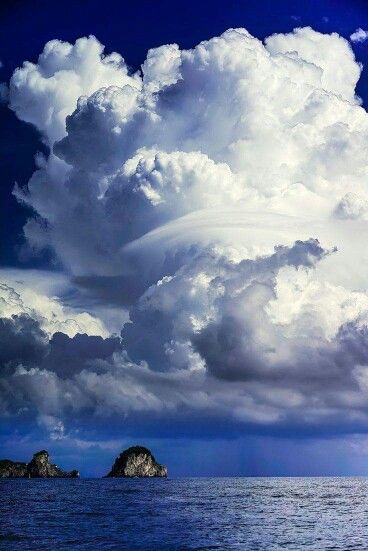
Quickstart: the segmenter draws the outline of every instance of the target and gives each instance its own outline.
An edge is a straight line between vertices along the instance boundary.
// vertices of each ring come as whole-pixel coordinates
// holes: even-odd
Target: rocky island
[[[75,478],[79,477],[79,473],[76,469],[70,472],[66,472],[62,470],[56,465],[49,463],[49,453],[45,450],[41,450],[33,455],[32,459],[29,463],[19,462],[15,462],[7,459],[3,460],[0,460],[0,478]]]
[[[164,466],[157,463],[153,455],[149,449],[141,446],[133,446],[124,451],[118,456],[113,465],[111,470],[107,475],[107,477],[124,477],[128,478],[137,477],[167,477],[167,468]]]

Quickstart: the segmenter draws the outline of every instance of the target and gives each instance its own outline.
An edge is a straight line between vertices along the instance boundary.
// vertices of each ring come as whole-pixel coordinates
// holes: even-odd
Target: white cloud
[[[41,329],[51,336],[56,332],[62,332],[72,337],[78,333],[106,336],[107,331],[102,322],[98,319],[86,312],[79,312],[65,306],[55,297],[51,298],[38,292],[32,288],[27,286],[22,281],[12,281],[12,286],[0,281],[0,318],[10,318],[13,316],[19,316],[24,314],[39,322]]]
[[[368,200],[352,192],[347,192],[349,193],[345,194],[337,205],[335,209],[335,214],[338,218],[345,219],[359,219],[368,220]]]
[[[46,429],[50,436],[50,439],[54,441],[57,440],[63,440],[68,437],[65,433],[65,429],[64,425],[62,421],[50,415],[43,414],[38,416],[38,424],[42,427]]]
[[[353,53],[344,39],[336,33],[328,34],[323,34],[315,31],[308,27],[297,29],[288,34],[276,34],[266,39],[266,46],[269,52],[275,55],[279,53],[303,63],[304,65],[309,64],[320,71],[320,84],[323,89],[337,94],[346,99],[350,100],[354,98],[355,86],[360,75],[360,67],[355,61]]]
[[[10,105],[17,113],[18,117],[36,126],[50,145],[65,134],[65,125],[66,117],[72,113],[76,107],[77,101],[81,96],[88,95],[103,86],[122,86],[129,83],[133,86],[139,86],[139,81],[133,77],[127,76],[127,68],[121,56],[116,52],[104,57],[102,45],[93,37],[78,39],[74,45],[57,40],[53,40],[47,43],[36,64],[26,61],[23,66],[14,72],[10,85]]]
[[[266,40],[266,47],[243,30],[231,30],[218,38],[202,43],[192,50],[180,52],[176,46],[170,46],[151,51],[143,69],[148,71],[147,83],[134,79],[134,85],[113,86],[108,82],[78,103],[78,108],[67,120],[67,136],[55,145],[55,152],[74,168],[68,167],[53,155],[33,176],[25,192],[17,190],[17,196],[37,211],[48,223],[35,219],[28,222],[24,231],[32,247],[52,247],[69,271],[78,276],[119,274],[126,269],[120,248],[133,237],[137,237],[171,219],[207,206],[210,212],[216,205],[239,208],[239,213],[276,211],[299,217],[313,213],[326,217],[349,190],[367,196],[364,173],[368,119],[353,92],[360,70],[347,41],[336,35],[323,35],[307,28],[288,35],[275,35]],[[12,92],[20,106],[12,105],[20,117],[27,117],[25,110],[31,90],[25,86]],[[186,178],[192,162],[198,183],[205,169],[206,184],[193,186],[192,177]],[[174,175],[175,183],[171,185],[171,201],[161,199],[169,192],[168,182]],[[67,62],[61,56],[54,70],[56,75]],[[306,199],[309,203],[308,212],[303,207]],[[45,126],[46,140],[52,139]],[[155,154],[156,164],[147,159]],[[103,50],[92,41],[97,52]],[[93,57],[97,66],[103,62]],[[79,70],[84,74],[84,60]]]
[[[180,76],[181,55],[178,45],[173,44],[151,49],[148,51],[146,60],[142,66],[143,78],[143,83],[154,92],[158,91],[169,85],[174,84],[179,80]]]
[[[271,36],[262,43],[243,29],[232,29],[187,51],[171,44],[150,50],[141,74],[130,75],[119,54],[103,57],[103,48],[95,38],[82,39],[74,45],[54,41],[48,44],[36,65],[26,64],[14,74],[10,86],[10,104],[19,118],[35,125],[53,149],[48,158],[40,161],[26,189],[16,189],[14,194],[37,214],[27,222],[24,232],[30,248],[50,248],[75,283],[99,304],[129,307],[130,322],[122,330],[124,352],[76,366],[66,374],[46,369],[44,365],[20,365],[10,376],[21,406],[26,395],[39,412],[59,419],[59,412],[93,411],[95,416],[169,412],[172,416],[202,411],[225,416],[235,422],[277,423],[350,422],[356,415],[365,420],[367,403],[356,377],[357,365],[365,365],[368,303],[367,285],[368,265],[367,234],[368,116],[354,90],[361,71],[348,41],[334,33],[325,35],[306,28]],[[26,302],[39,318],[41,309],[50,334],[57,301],[40,299],[28,291]],[[83,314],[69,313],[59,305],[58,324],[81,323]],[[89,333],[104,334],[96,319],[83,317]],[[45,384],[49,397],[41,398],[37,389]]]
[[[363,28],[357,28],[355,32],[350,35],[350,38],[351,42],[356,43],[361,43],[365,42],[368,38],[368,31],[361,29]]]

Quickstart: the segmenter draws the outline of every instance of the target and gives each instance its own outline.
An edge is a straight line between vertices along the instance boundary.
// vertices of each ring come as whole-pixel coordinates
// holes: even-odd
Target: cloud
[[[283,265],[290,265],[296,267],[313,265],[316,259],[320,258],[325,254],[318,242],[311,240],[307,242],[298,242],[292,248],[278,247],[273,255],[235,263],[213,250],[201,251],[196,255],[171,277],[165,277],[155,285],[151,286],[130,311],[130,323],[125,324],[122,333],[123,341],[131,357],[136,360],[147,360],[151,368],[161,370],[170,369],[170,365],[187,368],[202,364],[201,359],[191,348],[193,338],[198,343],[201,335],[212,322],[217,326],[229,303],[234,314],[242,293],[254,285],[270,289],[268,299],[272,298],[275,274]],[[243,331],[246,339],[246,324],[251,323],[252,313],[246,316],[246,298],[245,303],[240,307],[245,324]],[[263,306],[255,305],[253,310],[259,310],[258,317]],[[224,369],[229,368],[229,362],[224,362]]]
[[[47,43],[36,64],[26,61],[23,66],[14,72],[10,85],[10,107],[16,111],[19,118],[34,125],[44,136],[46,143],[51,144],[65,134],[65,121],[67,116],[73,112],[79,98],[90,94],[102,86],[123,86],[127,83],[139,84],[139,81],[127,75],[127,68],[124,61],[117,52],[104,57],[102,46],[94,36],[78,39],[74,45],[57,40],[53,40]]]
[[[68,335],[73,336],[79,333],[83,333],[106,336],[107,332],[102,322],[86,312],[79,312],[63,306],[61,302],[54,297],[52,298],[38,292],[32,288],[25,286],[21,281],[13,282],[14,288],[4,282],[0,282],[0,313],[1,317],[13,319],[16,315],[22,319],[26,316],[31,319],[36,320],[41,329],[49,335],[62,331]]]
[[[298,298],[298,307],[284,313],[289,300],[278,287],[282,270],[285,288],[290,292],[287,280],[300,272],[301,277],[313,277],[310,286],[319,298],[324,292],[313,278],[316,266],[336,253],[325,251],[315,239],[297,243],[290,247],[277,247],[272,255],[234,262],[213,249],[202,251],[172,277],[167,277],[150,287],[131,311],[131,322],[123,327],[122,339],[77,335],[72,338],[57,332],[50,338],[27,319],[28,339],[34,346],[24,346],[22,332],[11,338],[18,356],[7,362],[0,381],[3,412],[19,420],[36,418],[39,425],[45,428],[53,438],[61,438],[65,431],[91,427],[101,431],[108,418],[110,432],[117,434],[123,422],[126,432],[160,430],[168,424],[169,433],[190,434],[195,417],[201,418],[198,429],[203,435],[215,434],[220,419],[233,435],[245,430],[267,430],[280,435],[287,429],[331,430],[337,422],[342,431],[363,430],[367,415],[366,387],[367,327],[364,316],[367,310],[367,298],[363,295],[347,296],[343,291],[332,289],[335,310],[329,315],[337,320],[334,326],[328,318],[322,326],[324,303],[316,312],[314,298],[305,282],[302,289],[292,297],[291,304]],[[41,347],[35,347],[41,336]]]
[[[338,218],[345,219],[361,219],[366,220],[368,212],[368,201],[364,198],[352,192],[345,194],[335,208],[335,214]]]
[[[50,435],[50,439],[53,441],[63,440],[68,437],[65,433],[65,428],[63,422],[52,416],[48,415],[40,415],[38,418],[38,424],[42,427],[46,428]]]
[[[2,366],[6,366],[10,362],[20,362],[24,361],[33,363],[43,357],[45,348],[47,341],[47,335],[40,327],[38,322],[25,314],[14,315],[10,318],[0,318],[0,338],[1,346],[0,361]]]
[[[3,305],[4,329],[18,335],[21,355],[5,362],[2,380],[2,409],[12,416],[33,416],[54,435],[68,434],[75,427],[120,427],[128,431],[155,430],[189,433],[196,418],[198,432],[216,434],[218,425],[230,433],[247,430],[363,431],[367,420],[366,382],[368,309],[367,278],[368,254],[366,244],[368,192],[366,188],[368,117],[355,90],[361,71],[348,41],[336,34],[323,34],[306,27],[258,41],[244,29],[232,29],[187,51],[172,43],[149,51],[140,71],[132,75],[120,54],[103,55],[103,47],[94,37],[79,39],[74,45],[57,41],[48,43],[36,64],[26,63],[13,74],[10,84],[10,106],[20,119],[34,124],[51,150],[48,156],[38,158],[37,169],[25,188],[13,190],[17,198],[35,212],[25,225],[24,235],[30,249],[48,248],[69,277],[72,290],[86,306],[83,311],[37,290],[20,290],[8,281]],[[120,336],[109,336],[103,320],[119,310],[126,312]]]
[[[135,74],[133,81],[119,86],[108,83],[67,108],[71,113],[66,122],[66,136],[55,144],[54,152],[32,177],[26,190],[15,189],[16,196],[34,209],[40,216],[29,220],[25,227],[25,234],[31,248],[49,248],[72,274],[79,278],[123,276],[132,269],[132,261],[125,258],[123,245],[168,221],[204,207],[209,212],[220,206],[238,209],[246,218],[248,209],[269,216],[271,211],[286,212],[299,218],[303,212],[301,196],[310,202],[308,212],[327,218],[337,201],[350,190],[367,196],[361,169],[366,160],[365,143],[367,128],[366,113],[359,105],[354,88],[361,71],[347,42],[337,35],[323,35],[307,28],[288,35],[275,35],[266,40],[266,47],[243,30],[230,30],[220,37],[200,44],[195,49],[181,52],[177,47],[169,46],[151,51],[142,69],[149,72],[141,79]],[[19,101],[11,103],[19,117],[24,118],[30,89],[25,85],[10,93]],[[55,74],[63,70],[66,60],[61,56],[53,69]],[[308,238],[311,232],[305,232],[292,238]],[[52,136],[45,127],[45,140],[52,141]],[[97,67],[106,60],[93,57]],[[12,79],[11,89],[17,84],[17,72]],[[276,243],[269,242],[268,251]]]
[[[335,93],[348,100],[353,99],[354,95],[355,86],[360,75],[360,67],[355,61],[353,53],[345,40],[336,33],[328,34],[324,34],[313,31],[310,27],[296,29],[290,34],[275,34],[266,39],[267,50],[274,55],[277,54],[282,54],[305,64],[305,70],[308,63],[320,71],[320,84],[323,89]]]
[[[361,43],[365,42],[368,38],[368,33],[367,31],[362,29],[363,28],[357,28],[355,32],[350,35],[350,38],[351,42],[356,43]]]

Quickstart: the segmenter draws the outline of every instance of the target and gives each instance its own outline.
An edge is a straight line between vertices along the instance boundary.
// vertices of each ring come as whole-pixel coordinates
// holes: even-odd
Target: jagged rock
[[[49,463],[49,455],[46,450],[42,450],[42,451],[35,453],[32,460],[28,465],[27,471],[30,478],[66,478],[70,477],[74,478],[79,476],[79,472],[75,470],[68,472],[63,471],[56,465]]]
[[[49,453],[45,450],[35,453],[30,463],[15,462],[8,460],[0,460],[0,477],[5,478],[74,478],[79,477],[79,472],[75,470],[68,472],[63,471],[56,465],[49,463]]]
[[[0,478],[22,478],[27,476],[27,463],[19,462],[14,462],[10,460],[5,459],[0,461]]]
[[[107,477],[167,477],[167,468],[164,466],[157,463],[153,455],[149,449],[141,446],[133,446],[122,452],[116,460],[110,472],[108,473]]]

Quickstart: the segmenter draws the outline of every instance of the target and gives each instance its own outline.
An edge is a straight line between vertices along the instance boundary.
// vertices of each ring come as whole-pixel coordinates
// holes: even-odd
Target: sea
[[[143,550],[246,550],[264,551],[283,550],[368,550],[368,478],[169,478],[165,479],[28,479],[0,480],[0,550],[8,550],[123,550],[134,551]]]

